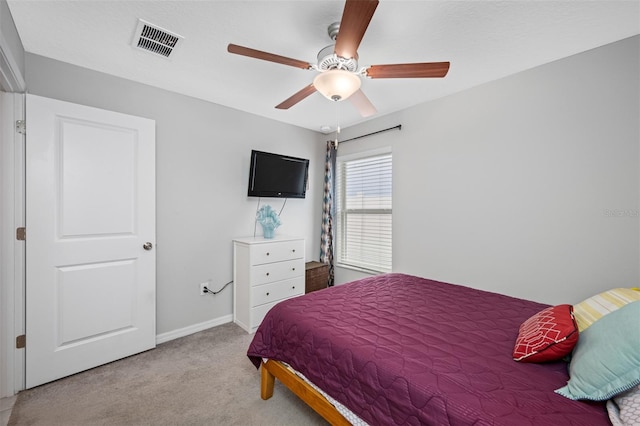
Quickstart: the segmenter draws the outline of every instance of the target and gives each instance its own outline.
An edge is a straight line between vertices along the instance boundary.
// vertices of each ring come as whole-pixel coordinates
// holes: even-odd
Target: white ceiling
[[[338,121],[343,128],[364,121],[349,101],[333,103],[316,92],[288,110],[277,110],[273,107],[313,81],[316,72],[230,54],[226,50],[227,44],[233,43],[313,63],[319,50],[331,43],[326,31],[328,25],[341,19],[344,1],[307,1],[259,0],[255,1],[183,0],[104,1],[94,0],[7,0],[26,51],[209,101],[276,120],[317,131],[326,125],[334,129]],[[640,33],[640,0],[624,1],[513,1],[427,1],[381,0],[359,48],[360,66],[395,63],[451,61],[450,71],[444,79],[364,79],[362,89],[378,110],[378,116],[390,113]],[[170,60],[133,48],[131,42],[139,18],[185,37]]]

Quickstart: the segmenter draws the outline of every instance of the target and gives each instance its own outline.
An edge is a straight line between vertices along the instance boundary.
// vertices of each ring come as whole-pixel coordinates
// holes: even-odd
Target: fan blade
[[[345,58],[357,58],[357,50],[378,4],[378,0],[346,0],[334,51],[336,55]]]
[[[227,49],[229,53],[232,53],[245,56],[263,60],[291,66],[304,69],[309,69],[313,66],[307,62],[302,61],[278,55],[241,46],[233,44],[229,44]]]
[[[377,65],[373,65],[366,69],[366,75],[371,78],[440,78],[446,76],[450,66],[450,62],[435,62],[431,63],[421,63],[399,64]]]
[[[377,113],[377,110],[363,92],[360,89],[357,91],[348,98],[360,113],[362,117],[368,117]]]
[[[310,84],[287,99],[274,108],[281,109],[288,109],[304,99],[308,96],[317,91],[313,84]]]

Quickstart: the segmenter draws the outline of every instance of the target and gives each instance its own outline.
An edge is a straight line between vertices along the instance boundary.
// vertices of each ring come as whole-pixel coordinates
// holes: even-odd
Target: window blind
[[[337,163],[336,183],[337,199],[336,207],[337,225],[337,263],[344,265],[380,272],[390,272],[392,268],[392,156],[390,152],[385,154],[342,161],[338,158]]]

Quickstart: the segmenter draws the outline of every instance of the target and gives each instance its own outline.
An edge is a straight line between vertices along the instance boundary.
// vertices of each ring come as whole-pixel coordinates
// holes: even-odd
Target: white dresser
[[[266,314],[274,305],[283,300],[305,294],[305,244],[303,238],[295,237],[278,236],[272,239],[265,239],[261,237],[234,238],[234,322],[250,333],[255,332]]]

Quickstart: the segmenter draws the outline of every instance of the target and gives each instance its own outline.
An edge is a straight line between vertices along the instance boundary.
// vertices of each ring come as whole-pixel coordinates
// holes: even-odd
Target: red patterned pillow
[[[547,308],[534,315],[521,324],[513,353],[513,360],[524,362],[543,362],[561,359],[572,351],[578,340],[579,334],[577,325],[573,315],[573,309],[571,305],[564,304]]]

